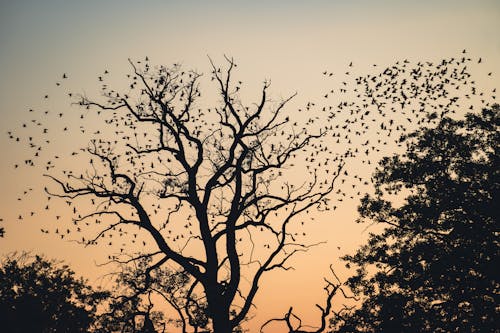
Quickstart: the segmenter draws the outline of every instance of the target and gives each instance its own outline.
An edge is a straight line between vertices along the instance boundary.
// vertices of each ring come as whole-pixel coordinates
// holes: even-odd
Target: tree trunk
[[[231,333],[232,331],[231,323],[229,317],[229,313],[223,309],[220,309],[220,311],[216,311],[213,315],[212,319],[213,329],[213,333]]]
[[[218,290],[214,298],[209,299],[209,306],[210,316],[212,320],[213,333],[231,333],[232,330],[229,311],[229,307],[225,301],[224,297]]]

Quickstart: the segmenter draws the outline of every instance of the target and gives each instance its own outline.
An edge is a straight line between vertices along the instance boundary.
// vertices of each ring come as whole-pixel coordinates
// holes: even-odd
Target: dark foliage
[[[95,333],[119,332],[126,333],[165,332],[166,324],[170,323],[179,328],[186,333],[188,325],[196,329],[204,328],[209,323],[206,314],[206,303],[196,299],[195,293],[188,297],[190,280],[189,275],[182,271],[174,271],[165,267],[162,268],[151,266],[151,258],[143,258],[135,261],[133,266],[123,265],[122,270],[117,276],[115,283],[115,289],[106,310],[101,314],[95,329]],[[164,313],[155,309],[155,300],[169,304],[176,314],[176,318],[166,318]],[[185,317],[183,313],[188,313],[190,317]],[[183,310],[188,308],[188,312]]]
[[[25,333],[40,332],[44,333],[55,332],[88,332],[96,317],[97,306],[109,296],[106,292],[96,291],[82,279],[78,279],[70,268],[66,265],[61,265],[38,256],[33,257],[26,254],[11,256],[5,259],[0,268],[0,313],[1,331],[12,333],[21,332]]]
[[[343,318],[337,318],[332,324],[342,332],[490,332],[499,330],[499,287],[497,270],[499,266],[498,222],[499,158],[498,152],[499,134],[499,106],[495,105],[479,114],[467,114],[464,121],[443,117],[436,128],[421,129],[403,138],[408,147],[406,154],[383,158],[374,176],[376,196],[365,196],[359,209],[362,219],[386,225],[382,233],[370,235],[368,242],[354,254],[342,258],[349,264],[357,267],[356,274],[346,282],[363,300],[362,306]]]

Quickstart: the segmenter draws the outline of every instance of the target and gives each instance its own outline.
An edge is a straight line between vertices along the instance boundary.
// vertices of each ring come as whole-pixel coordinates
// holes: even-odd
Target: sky
[[[465,48],[470,56],[483,58],[484,71],[500,74],[500,2],[483,0],[467,1],[462,0],[384,1],[355,0],[265,1],[171,1],[147,0],[143,1],[93,0],[84,1],[62,0],[0,0],[0,145],[3,156],[0,162],[1,182],[0,217],[7,233],[5,238],[0,240],[0,254],[23,250],[29,250],[67,261],[79,273],[97,281],[103,270],[95,268],[95,263],[101,262],[103,253],[95,249],[84,249],[79,245],[41,234],[39,230],[50,222],[33,219],[18,221],[18,212],[37,205],[37,196],[33,195],[29,200],[17,200],[27,187],[41,188],[46,180],[28,169],[14,170],[13,165],[24,156],[23,148],[9,140],[7,132],[18,128],[28,120],[28,108],[60,108],[71,107],[64,98],[43,101],[43,95],[62,96],[55,85],[65,72],[71,79],[71,88],[86,94],[97,93],[97,77],[106,69],[122,78],[129,70],[127,58],[141,59],[147,56],[156,64],[178,63],[205,73],[209,71],[208,56],[221,64],[224,55],[234,57],[239,66],[237,77],[250,85],[248,97],[256,99],[257,90],[265,79],[270,79],[272,95],[277,99],[297,92],[299,103],[322,95],[325,86],[320,74],[325,70],[342,72],[351,61],[360,74],[374,63],[386,65],[402,59],[434,61],[446,57],[458,56]],[[336,263],[339,256],[353,250],[367,237],[363,227],[355,224],[355,202],[341,208],[332,221],[323,221],[311,229],[311,237],[318,241],[328,240],[327,244],[294,261],[295,271],[277,274],[265,281],[258,300],[258,315],[250,326],[252,332],[267,318],[283,314],[292,305],[314,324],[314,304],[322,299],[322,277],[328,275],[329,263]],[[55,138],[56,146],[63,150],[77,144],[70,139]],[[494,77],[484,85],[498,87],[498,79]],[[339,268],[344,278],[349,273]]]

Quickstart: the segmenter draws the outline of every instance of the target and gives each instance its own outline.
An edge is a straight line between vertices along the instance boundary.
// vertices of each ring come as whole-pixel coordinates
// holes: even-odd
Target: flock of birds
[[[396,152],[404,152],[404,143],[400,136],[423,126],[433,126],[444,116],[473,111],[477,108],[488,107],[490,102],[496,102],[496,88],[487,94],[479,90],[469,70],[473,65],[483,63],[481,58],[474,62],[464,51],[461,57],[445,59],[438,62],[418,62],[414,65],[407,60],[400,61],[377,72],[351,78],[353,63],[349,63],[349,70],[344,73],[340,79],[339,88],[330,90],[322,96],[325,101],[333,100],[337,103],[326,103],[322,104],[309,102],[300,111],[309,113],[318,108],[327,115],[327,120],[322,119],[321,124],[328,124],[325,129],[333,133],[335,147],[341,147],[342,153],[337,153],[334,161],[340,159],[358,160],[365,166],[344,174],[340,182],[349,182],[350,186],[343,187],[351,190],[349,194],[341,188],[337,191],[340,201],[344,197],[352,198],[360,195],[359,185],[370,185],[370,173],[362,173],[360,169],[374,170],[366,166]],[[325,147],[320,144],[311,146],[310,156],[305,161],[309,163],[308,169],[328,169],[328,159],[319,159],[315,156]],[[334,73],[324,70],[323,75],[328,78],[335,77]],[[311,123],[319,119],[309,118]],[[491,71],[486,77],[492,77]]]
[[[333,177],[337,177],[334,195],[322,205],[328,210],[337,208],[344,200],[355,199],[370,187],[370,172],[380,158],[398,149],[405,151],[400,136],[422,126],[434,126],[443,116],[472,111],[479,107],[488,107],[490,102],[495,100],[496,88],[486,94],[477,87],[469,69],[483,62],[481,58],[472,60],[465,51],[460,56],[433,62],[412,62],[404,60],[383,68],[374,65],[371,73],[356,77],[353,62],[348,64],[348,70],[339,75],[325,70],[321,74],[331,82],[337,80],[338,84],[322,93],[318,101],[309,101],[295,111],[287,109],[288,117],[257,144],[267,143],[253,153],[252,164],[271,160],[286,151],[289,142],[298,142],[315,135],[303,149],[294,153],[295,164],[318,176],[323,183],[314,183],[320,190],[326,188]],[[169,191],[181,191],[186,185],[185,175],[172,165],[174,159],[171,155],[159,154],[145,158],[137,150],[156,151],[161,140],[168,143],[167,128],[155,131],[137,119],[154,115],[154,101],[149,97],[165,89],[171,89],[169,93],[180,117],[193,134],[213,146],[206,157],[212,167],[224,160],[225,143],[231,140],[223,131],[214,131],[221,127],[218,116],[224,108],[224,104],[208,109],[198,108],[195,102],[201,95],[198,85],[199,74],[183,70],[180,65],[152,67],[147,59],[131,63],[134,72],[126,77],[131,81],[126,92],[111,90],[107,83],[108,69],[97,77],[105,101],[101,104],[71,92],[66,92],[67,96],[80,107],[76,115],[74,109],[54,113],[49,110],[28,109],[29,116],[18,131],[8,131],[9,138],[31,153],[29,157],[13,165],[16,170],[22,167],[37,168],[39,172],[51,175],[70,191],[76,183],[100,191],[108,186],[122,192],[130,186],[125,182],[112,185],[108,181],[113,171],[125,173],[134,179],[152,183],[143,190],[160,197],[169,197]],[[66,213],[73,215],[72,224],[57,225],[52,231],[62,239],[83,231],[85,225],[106,224],[94,237],[72,237],[79,242],[89,245],[103,239],[110,246],[116,238],[122,253],[127,243],[124,236],[128,235],[133,243],[147,244],[138,234],[103,222],[107,217],[116,222],[116,215],[106,212],[114,203],[98,198],[90,198],[81,207],[73,198],[61,196],[46,188],[47,201],[41,210],[51,211],[53,198],[59,196],[66,203],[67,213],[58,206],[52,219],[58,221],[67,219]],[[168,217],[159,230],[165,229],[166,238],[186,244],[196,233],[193,215],[186,218],[181,228],[170,228],[169,217],[173,214],[184,214],[186,208],[178,205],[167,207],[161,206],[161,201],[149,201],[151,216],[163,215]],[[61,153],[51,154],[65,141],[63,134],[74,136],[78,135],[91,139],[88,146],[80,146],[66,156]],[[238,98],[243,83],[237,80],[227,93],[243,119],[252,113],[252,107],[245,107]],[[66,165],[71,158],[79,161],[77,167],[88,166],[79,172]],[[18,216],[19,220],[38,216],[37,211],[31,210]],[[65,72],[56,83],[59,90],[63,87],[68,76]],[[22,193],[18,200],[24,200],[34,192],[31,187]],[[213,80],[222,77],[223,71],[214,67]],[[276,170],[271,179],[286,175],[286,170]],[[213,209],[220,214],[224,212],[223,203]],[[132,105],[137,113],[122,112]],[[219,222],[214,212],[213,219],[214,226]],[[258,132],[260,124],[255,123],[253,130]],[[95,213],[82,212],[90,207]],[[48,234],[50,229],[42,228],[41,232]],[[305,235],[301,230],[294,236]],[[47,93],[42,100],[50,100]],[[184,114],[182,107],[190,107]],[[207,175],[215,171],[206,169]]]

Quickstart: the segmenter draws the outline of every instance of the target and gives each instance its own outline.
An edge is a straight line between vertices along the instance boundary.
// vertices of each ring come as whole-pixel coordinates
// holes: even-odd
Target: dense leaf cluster
[[[208,322],[205,303],[194,298],[185,297],[189,290],[190,277],[183,271],[174,271],[167,268],[151,267],[151,258],[142,258],[141,260],[137,260],[133,266],[124,265],[118,274],[115,283],[115,289],[106,309],[99,317],[94,333],[120,332],[125,333],[148,333],[165,332],[167,323],[180,328],[185,333],[188,325],[198,329],[207,327]],[[165,301],[176,313],[176,318],[166,318],[164,313],[155,308],[155,300]],[[184,317],[184,313],[188,313],[188,318]],[[182,312],[186,307],[188,311]]]
[[[370,234],[368,242],[353,255],[344,257],[347,265],[357,267],[356,274],[346,282],[364,300],[360,307],[343,318],[339,318],[333,323],[342,332],[491,332],[499,328],[499,290],[498,273],[500,248],[498,240],[499,142],[499,105],[494,106],[477,114],[469,114],[462,120],[443,117],[436,128],[421,129],[403,138],[408,146],[407,153],[382,159],[374,178],[377,190],[375,195],[364,197],[359,209],[362,218],[385,226],[383,232]]]
[[[12,256],[7,258],[0,267],[0,319],[2,331],[14,333],[19,332],[40,332],[44,333],[57,332],[88,332],[96,317],[97,307],[101,301],[108,297],[108,293],[94,290],[82,278],[78,279],[70,268],[66,265],[60,265],[56,262],[47,260],[39,256],[32,257],[25,254],[20,256]]]

